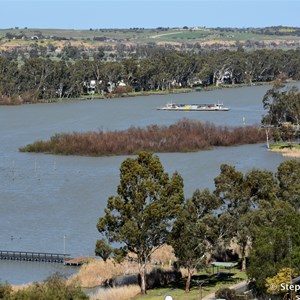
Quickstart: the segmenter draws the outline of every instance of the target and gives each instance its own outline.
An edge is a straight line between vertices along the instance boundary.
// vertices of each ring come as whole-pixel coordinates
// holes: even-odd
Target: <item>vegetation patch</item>
[[[229,146],[262,142],[265,136],[263,131],[256,127],[250,126],[231,128],[224,126],[217,126],[211,123],[204,123],[186,119],[182,119],[173,125],[165,126],[151,125],[145,128],[132,127],[125,131],[111,131],[105,132],[101,130],[96,132],[78,133],[79,132],[57,134],[53,136],[47,141],[37,141],[19,149],[22,152],[39,152],[55,154],[70,155],[102,156],[111,155],[122,155],[135,154],[141,151],[166,152],[180,152],[197,151],[203,149],[209,149],[214,146]]]
[[[9,284],[0,284],[0,299],[12,300],[25,299],[57,299],[64,300],[71,299],[84,300],[88,300],[89,298],[81,289],[76,283],[68,284],[65,279],[58,274],[55,274],[46,280],[42,282],[36,282],[32,284],[17,290],[12,288]]]
[[[285,142],[286,143],[275,143],[270,145],[270,149],[273,150],[290,149],[295,149],[300,150],[300,145],[298,144],[293,143],[289,143]]]
[[[121,300],[125,300],[132,299],[137,295],[138,295],[140,291],[140,287],[137,285],[127,285],[129,286],[118,287],[109,289],[105,289],[101,290],[97,293],[89,298],[92,300],[99,300],[97,299],[106,300],[114,300],[116,299]]]
[[[148,300],[158,300],[163,299],[168,295],[172,296],[175,300],[196,300],[200,299],[200,289],[199,282],[205,280],[201,287],[201,294],[202,298],[217,291],[221,289],[227,288],[244,280],[247,278],[245,272],[235,269],[234,274],[230,274],[233,276],[225,277],[213,275],[209,275],[206,273],[199,273],[193,276],[192,281],[191,289],[189,293],[186,293],[184,289],[186,280],[185,278],[175,283],[170,284],[162,288],[157,288],[152,290],[148,290],[146,295],[140,296],[133,298],[137,300],[143,299]]]

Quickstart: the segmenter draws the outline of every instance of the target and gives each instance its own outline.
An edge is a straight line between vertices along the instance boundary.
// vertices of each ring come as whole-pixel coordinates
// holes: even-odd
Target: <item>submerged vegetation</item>
[[[185,152],[211,149],[214,146],[229,146],[245,144],[252,144],[262,142],[265,137],[265,132],[254,126],[247,126],[232,128],[225,126],[217,126],[211,123],[204,123],[192,120],[183,119],[170,126],[149,125],[147,128],[131,127],[124,131],[111,131],[105,132],[101,130],[93,132],[77,133],[79,132],[56,134],[47,141],[38,141],[18,149],[22,152],[38,152],[67,155],[75,155],[98,156],[135,154],[140,151],[167,152]]]

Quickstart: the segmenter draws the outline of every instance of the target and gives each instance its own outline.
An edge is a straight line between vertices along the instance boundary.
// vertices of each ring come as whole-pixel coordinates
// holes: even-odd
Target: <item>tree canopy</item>
[[[175,172],[170,179],[168,175],[164,170],[158,157],[149,152],[140,152],[136,158],[128,158],[121,164],[120,173],[120,183],[117,189],[117,196],[112,196],[108,199],[107,206],[105,210],[105,216],[100,218],[97,225],[98,231],[106,237],[109,243],[116,242],[121,246],[115,248],[114,255],[119,258],[123,258],[130,252],[136,255],[138,260],[141,279],[141,292],[146,294],[145,268],[153,252],[165,243],[177,213],[180,209],[183,202],[183,181],[180,175]]]
[[[220,202],[218,198],[207,189],[201,191],[197,189],[189,200],[188,199],[176,220],[170,238],[170,243],[174,250],[179,265],[187,268],[188,276],[186,283],[186,293],[190,290],[191,275],[200,267],[205,266],[207,261],[207,255],[212,252],[213,248],[218,243],[217,226],[217,217],[213,212],[220,206]]]
[[[263,105],[267,112],[262,121],[263,124],[277,126],[281,125],[286,122],[299,125],[300,119],[300,94],[299,89],[295,86],[290,87],[286,87],[281,84],[275,84],[273,88],[267,91],[263,99]]]
[[[136,55],[124,58],[120,51],[117,55],[117,62],[113,59],[105,61],[97,59],[97,55],[91,60],[82,58],[74,46],[66,46],[62,51],[60,60],[52,60],[41,53],[24,58],[21,65],[5,57],[0,57],[0,103],[16,103],[33,102],[41,99],[78,97],[89,92],[90,82],[94,81],[93,92],[103,96],[117,94],[121,91],[121,83],[127,87],[122,89],[127,92],[131,91],[168,90],[179,88],[205,87],[209,85],[230,84],[251,84],[255,82],[268,82],[276,80],[283,81],[289,77],[296,80],[300,78],[300,50],[294,50],[285,51],[279,50],[257,50],[249,53],[245,51],[222,51],[194,54],[162,49],[151,50],[150,46],[144,52],[140,48]],[[293,110],[299,110],[297,102],[298,97],[296,91],[291,90],[288,94],[290,100],[287,108],[290,113],[286,116],[287,120],[291,119],[295,122]],[[278,91],[274,90],[266,98],[266,110],[273,96],[275,100],[272,110],[272,114],[276,114],[276,118],[286,118],[277,111],[281,104],[276,105]],[[66,56],[71,59],[66,61]]]
[[[188,273],[185,290],[189,292],[192,275],[210,259],[218,257],[217,250],[229,245],[232,240],[239,246],[242,265],[242,270],[246,270],[246,260],[247,248],[249,265],[247,271],[249,278],[255,280],[258,291],[265,294],[267,278],[274,276],[283,268],[292,267],[296,273],[300,274],[300,229],[298,183],[300,162],[293,160],[286,161],[280,164],[275,173],[254,168],[244,174],[233,166],[223,164],[220,168],[220,173],[215,179],[215,191],[196,189],[191,198],[184,200],[183,189],[183,181],[180,175],[176,172],[169,178],[158,157],[149,152],[140,152],[137,157],[126,159],[120,166],[120,183],[117,189],[117,195],[109,197],[104,216],[100,218],[97,227],[103,238],[96,242],[96,254],[107,260],[112,254],[117,261],[133,253],[138,260],[141,283],[141,292],[146,294],[146,276],[145,269],[153,252],[167,242],[173,247],[178,265],[187,268]]]

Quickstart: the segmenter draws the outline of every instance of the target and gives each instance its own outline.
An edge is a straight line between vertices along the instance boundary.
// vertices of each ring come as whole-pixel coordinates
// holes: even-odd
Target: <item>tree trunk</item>
[[[266,132],[266,137],[267,149],[271,148],[270,147],[269,142],[269,130],[271,129],[267,128],[265,132]]]
[[[242,258],[242,267],[241,271],[244,272],[246,272],[246,249],[247,243],[243,243],[242,246],[241,252]]]
[[[146,295],[147,294],[146,289],[146,278],[145,265],[142,265],[140,268],[141,285],[140,287],[141,289],[141,293],[142,295]]]
[[[188,269],[188,275],[186,283],[185,291],[187,294],[190,290],[191,277],[192,273],[190,269]]]

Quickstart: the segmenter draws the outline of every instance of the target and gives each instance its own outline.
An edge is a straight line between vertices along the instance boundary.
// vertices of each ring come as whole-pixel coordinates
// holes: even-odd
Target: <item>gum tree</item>
[[[242,259],[242,271],[246,271],[246,250],[252,239],[252,213],[257,207],[260,201],[264,200],[270,202],[275,199],[276,199],[278,190],[277,184],[272,172],[265,170],[253,169],[244,175],[242,172],[236,170],[235,167],[225,164],[220,167],[220,175],[215,178],[215,194],[219,197],[223,204],[222,213],[227,215],[228,219],[228,223],[231,232],[230,234],[231,238],[235,238],[238,245],[240,246]]]
[[[165,243],[168,235],[172,228],[172,224],[178,212],[181,208],[184,199],[183,192],[183,181],[180,175],[176,173],[170,178],[164,170],[162,165],[158,157],[149,152],[140,152],[136,158],[128,158],[121,164],[120,173],[120,183],[117,189],[117,195],[109,197],[105,211],[105,215],[99,219],[97,226],[98,231],[105,236],[109,244],[114,243],[120,245],[114,249],[115,258],[121,259],[125,258],[128,253],[132,253],[136,255],[139,266],[139,272],[141,280],[141,293],[146,295],[146,267],[153,252]],[[101,241],[101,246],[103,249],[103,244]]]
[[[173,228],[170,240],[179,264],[187,269],[188,275],[186,283],[185,292],[189,292],[190,288],[191,278],[194,272],[200,267],[205,264],[206,259],[206,255],[210,253],[217,239],[217,219],[213,212],[220,204],[219,199],[207,189],[206,189],[201,192],[198,188],[193,194],[191,199],[187,200],[176,221]]]

